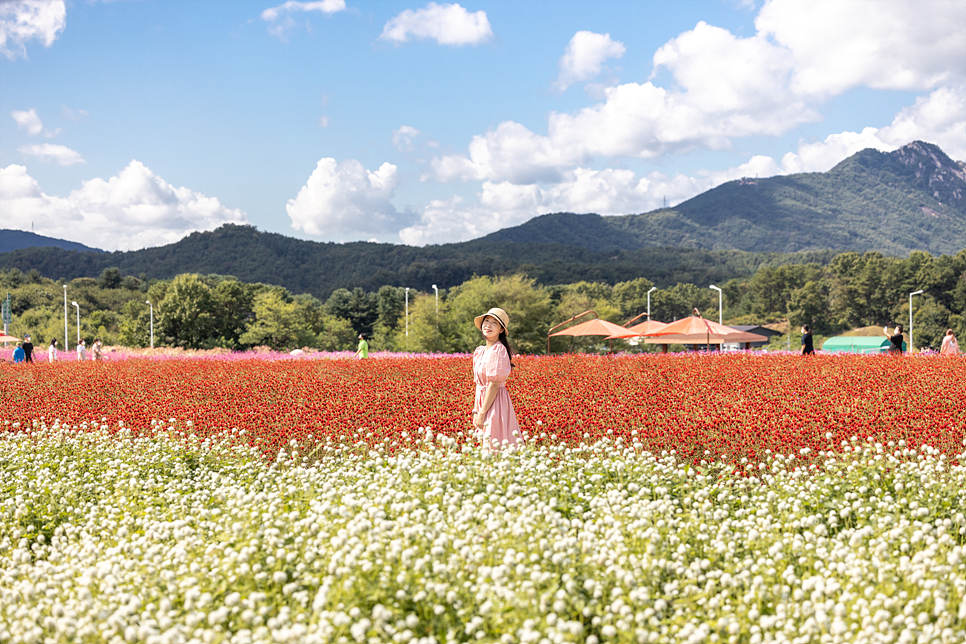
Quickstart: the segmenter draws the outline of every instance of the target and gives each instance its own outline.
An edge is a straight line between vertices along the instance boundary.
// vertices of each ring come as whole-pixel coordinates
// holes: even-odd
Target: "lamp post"
[[[913,339],[913,318],[912,299],[914,295],[922,294],[925,291],[921,290],[909,293],[909,353],[913,353],[914,348]]]
[[[64,352],[69,351],[68,332],[68,315],[67,292],[67,285],[65,284],[63,285],[64,291],[64,312],[65,334]]]
[[[719,324],[723,324],[723,310],[722,305],[723,301],[722,294],[722,289],[714,285],[710,285],[709,289],[710,288],[717,291],[719,295]]]
[[[153,305],[149,300],[144,302],[150,306],[150,346],[153,350],[154,346],[154,342],[153,321]]]
[[[437,327],[438,325],[438,290],[437,285],[433,284],[432,287],[435,293],[436,316],[437,322]]]
[[[406,329],[406,337],[410,336],[409,335],[409,330],[408,307],[408,293],[411,288],[407,287],[405,289],[405,307]]]
[[[654,285],[647,293],[647,317],[649,321],[651,319],[650,304],[650,297],[651,293],[658,289]]]
[[[76,324],[77,328],[76,343],[78,346],[80,343],[81,336],[80,334],[79,311],[79,305],[75,300],[70,303],[75,307],[76,313]],[[79,353],[78,355],[78,361],[80,358]]]

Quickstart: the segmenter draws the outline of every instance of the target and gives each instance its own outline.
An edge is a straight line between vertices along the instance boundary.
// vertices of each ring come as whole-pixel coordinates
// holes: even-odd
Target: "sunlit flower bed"
[[[962,455],[856,438],[811,455],[767,453],[761,462],[722,462],[712,454],[698,466],[642,449],[635,436],[601,439],[592,445],[527,445],[518,451],[484,454],[469,441],[420,430],[416,443],[389,456],[385,441],[328,440],[306,455],[294,444],[270,461],[231,434],[195,439],[190,426],[157,426],[150,436],[115,427],[48,427],[38,421],[29,427],[10,424],[0,434],[0,642],[728,642],[966,642],[966,472]]]
[[[264,361],[311,360],[335,360],[358,359],[354,350],[339,351],[295,350],[290,352],[269,350],[267,348],[243,351],[232,351],[227,349],[197,350],[163,347],[154,349],[117,346],[107,346],[102,348],[102,362],[136,359],[156,361],[171,360],[210,361],[232,362],[257,360]],[[470,354],[416,353],[381,351],[370,351],[367,359],[412,359],[460,356]],[[68,351],[59,351],[56,362],[74,363],[79,361],[75,346]],[[13,362],[14,344],[0,345],[0,361]],[[35,362],[40,363],[49,362],[46,346],[37,347],[33,356]],[[92,350],[88,348],[84,361],[92,361]]]

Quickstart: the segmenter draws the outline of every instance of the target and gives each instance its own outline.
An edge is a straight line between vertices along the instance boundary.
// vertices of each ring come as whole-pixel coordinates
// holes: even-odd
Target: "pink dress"
[[[474,404],[474,412],[482,407],[488,383],[494,382],[499,385],[496,397],[484,419],[484,435],[491,439],[491,445],[498,448],[505,441],[509,444],[518,443],[521,433],[512,403],[504,385],[511,371],[510,359],[504,346],[500,343],[496,343],[489,347],[480,346],[473,352],[473,369],[476,388]]]

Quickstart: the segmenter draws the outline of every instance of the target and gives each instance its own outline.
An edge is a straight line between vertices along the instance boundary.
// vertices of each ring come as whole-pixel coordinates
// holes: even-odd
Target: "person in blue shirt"
[[[18,343],[14,351],[13,356],[13,362],[18,363],[24,362],[25,358],[25,353],[20,343]]]

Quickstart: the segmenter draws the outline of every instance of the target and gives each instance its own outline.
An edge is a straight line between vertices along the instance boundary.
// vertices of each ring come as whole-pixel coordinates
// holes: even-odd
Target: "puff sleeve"
[[[495,382],[499,384],[504,384],[509,376],[511,371],[510,359],[505,347],[501,343],[497,343],[484,353],[482,368],[483,375],[486,382]]]

